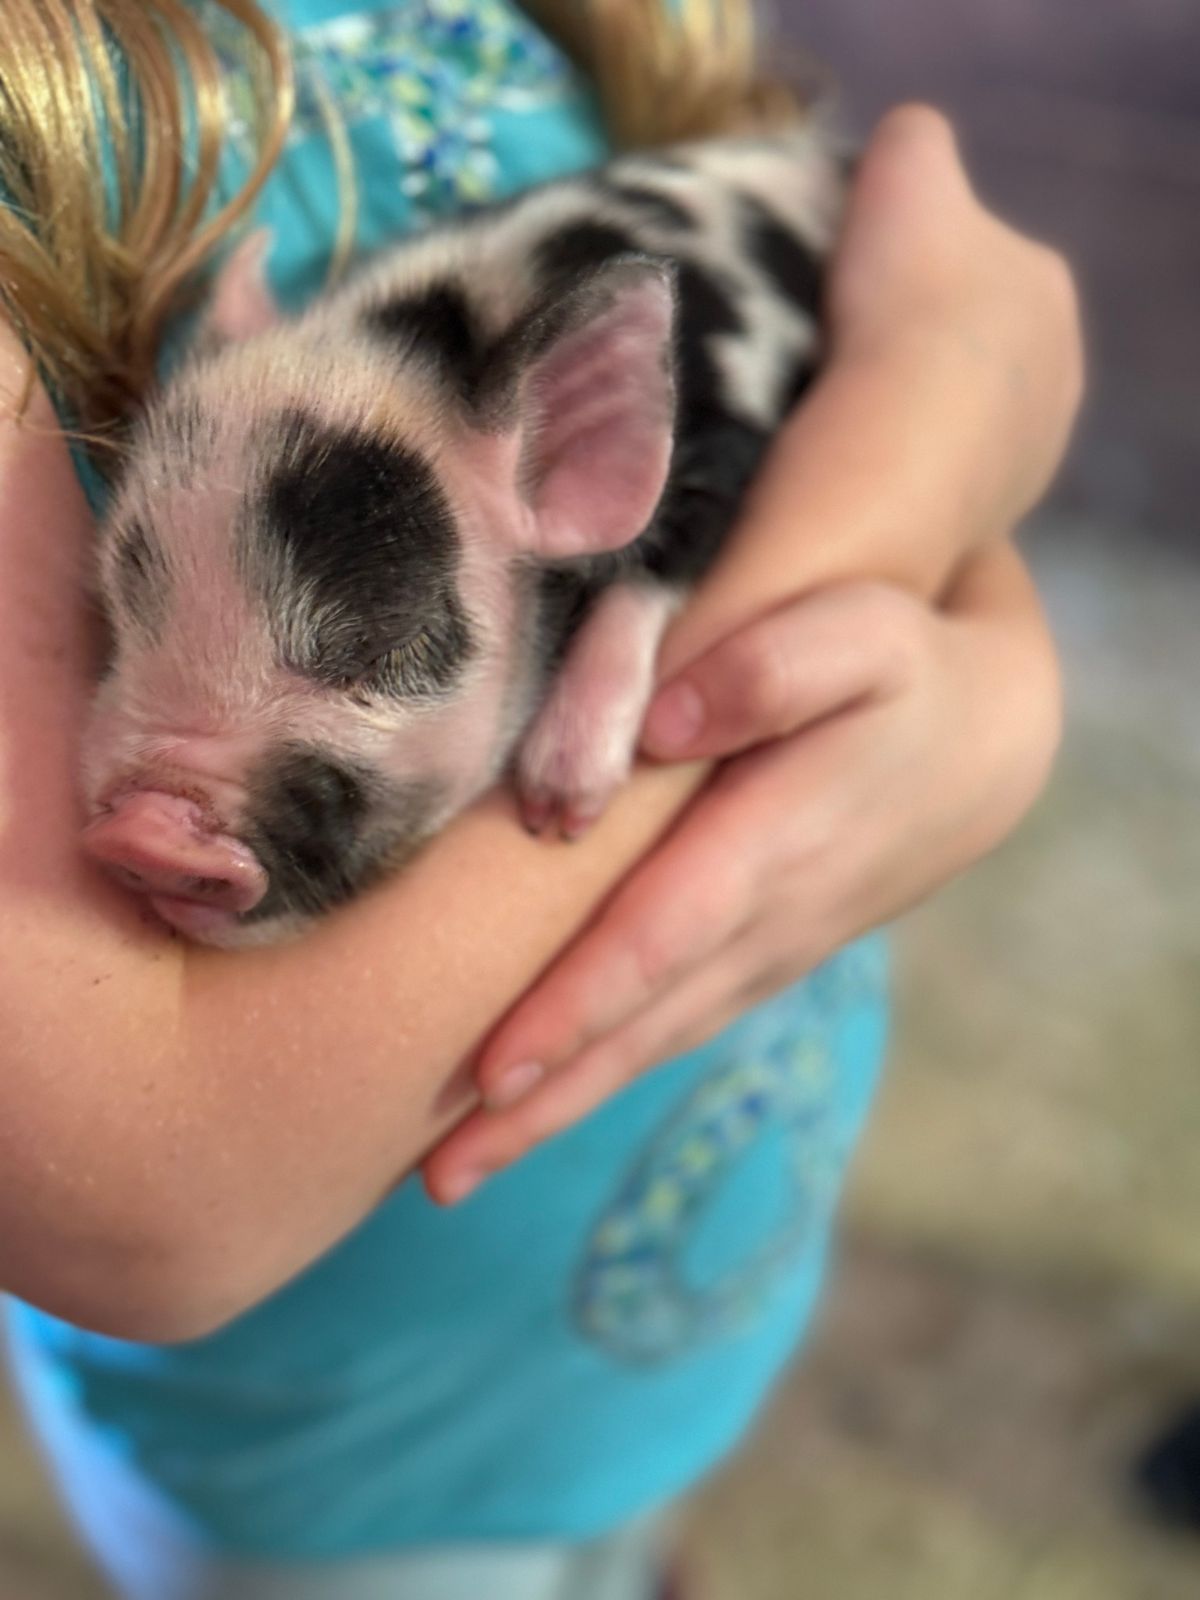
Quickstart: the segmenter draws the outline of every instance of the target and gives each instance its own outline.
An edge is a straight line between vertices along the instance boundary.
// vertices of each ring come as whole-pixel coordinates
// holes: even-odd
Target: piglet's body
[[[813,132],[800,128],[776,139],[717,142],[619,161],[597,174],[551,185],[408,243],[291,322],[277,319],[246,248],[218,282],[206,338],[137,422],[127,468],[102,531],[98,572],[114,653],[96,699],[85,748],[86,848],[186,935],[226,947],[283,937],[392,869],[509,769],[531,826],[578,833],[596,818],[627,773],[651,687],[656,649],[670,615],[716,555],[767,443],[814,368],[820,259],[833,232],[839,189],[838,158]]]

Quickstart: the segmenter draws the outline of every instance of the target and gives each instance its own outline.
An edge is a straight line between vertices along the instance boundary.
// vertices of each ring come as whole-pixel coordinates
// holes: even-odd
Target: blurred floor
[[[80,1553],[50,1493],[39,1464],[25,1440],[12,1402],[0,1381],[0,1600],[106,1600],[108,1591],[99,1584]]]

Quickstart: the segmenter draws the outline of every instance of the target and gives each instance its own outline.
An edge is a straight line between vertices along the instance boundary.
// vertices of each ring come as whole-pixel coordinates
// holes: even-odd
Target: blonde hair
[[[619,147],[650,147],[682,140],[773,126],[796,117],[799,109],[796,91],[787,83],[760,70],[751,0],[523,0],[524,9],[560,42],[595,85],[610,136]]]
[[[234,197],[218,205],[218,179],[231,131],[229,70],[186,0],[4,0],[5,26],[0,52],[0,307],[33,357],[29,384],[39,372],[80,435],[94,446],[110,441],[152,382],[162,333],[213,254],[252,205],[284,144],[294,102],[292,64],[284,36],[255,0],[208,0],[238,26],[242,76],[249,89],[251,166]],[[526,0],[526,8],[593,79],[611,135],[621,146],[644,146],[771,123],[796,114],[792,94],[757,73],[750,0]]]

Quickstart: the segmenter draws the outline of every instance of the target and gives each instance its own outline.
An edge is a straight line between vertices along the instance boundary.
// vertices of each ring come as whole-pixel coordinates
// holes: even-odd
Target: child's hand
[[[708,721],[693,741],[668,738],[665,689],[647,724],[646,751],[664,758],[741,752],[490,1037],[475,1076],[492,1111],[473,1114],[425,1162],[434,1195],[449,1200],[582,1115],[647,1066],[703,1041],[742,1010],[805,972],[851,937],[894,916],[995,844],[1017,821],[1041,786],[1058,736],[1058,675],[1035,596],[1014,553],[1001,548],[967,566],[943,616],[896,589],[869,582],[839,585],[779,607],[786,594],[866,572],[932,592],[962,556],[1004,533],[1044,489],[1061,456],[1081,393],[1082,359],[1075,299],[1062,261],[992,218],[974,199],[944,120],[918,107],[887,117],[862,162],[830,282],[830,364],[767,467],[732,583],[708,585],[664,644],[663,670],[701,694]],[[777,508],[786,503],[799,534],[779,528]]]
[[[848,583],[791,603],[715,648],[684,675],[705,706],[705,723],[686,754],[735,752],[665,840],[624,883],[598,917],[502,1024],[485,1048],[477,1076],[496,1111],[473,1113],[430,1158],[425,1169],[434,1195],[450,1200],[578,1118],[644,1070],[707,1039],[748,1007],[804,974],[848,941],[906,909],[1001,840],[1030,805],[1044,781],[1059,734],[1057,663],[1032,586],[1013,548],[1004,545],[972,559],[942,613],[893,588]],[[655,752],[664,696],[649,718],[645,744]]]

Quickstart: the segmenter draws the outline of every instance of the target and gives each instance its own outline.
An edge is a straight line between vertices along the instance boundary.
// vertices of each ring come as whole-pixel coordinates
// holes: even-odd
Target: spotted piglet
[[[256,242],[241,247],[220,278],[198,348],[141,414],[99,543],[98,586],[113,645],[85,739],[86,849],[186,936],[227,948],[285,937],[391,870],[496,780],[511,771],[529,827],[577,835],[596,819],[629,770],[665,624],[717,553],[772,433],[814,370],[820,268],[839,205],[839,155],[813,129],[767,139],[722,141],[622,159],[595,174],[552,184],[405,243],[292,321],[279,317],[263,284]]]

